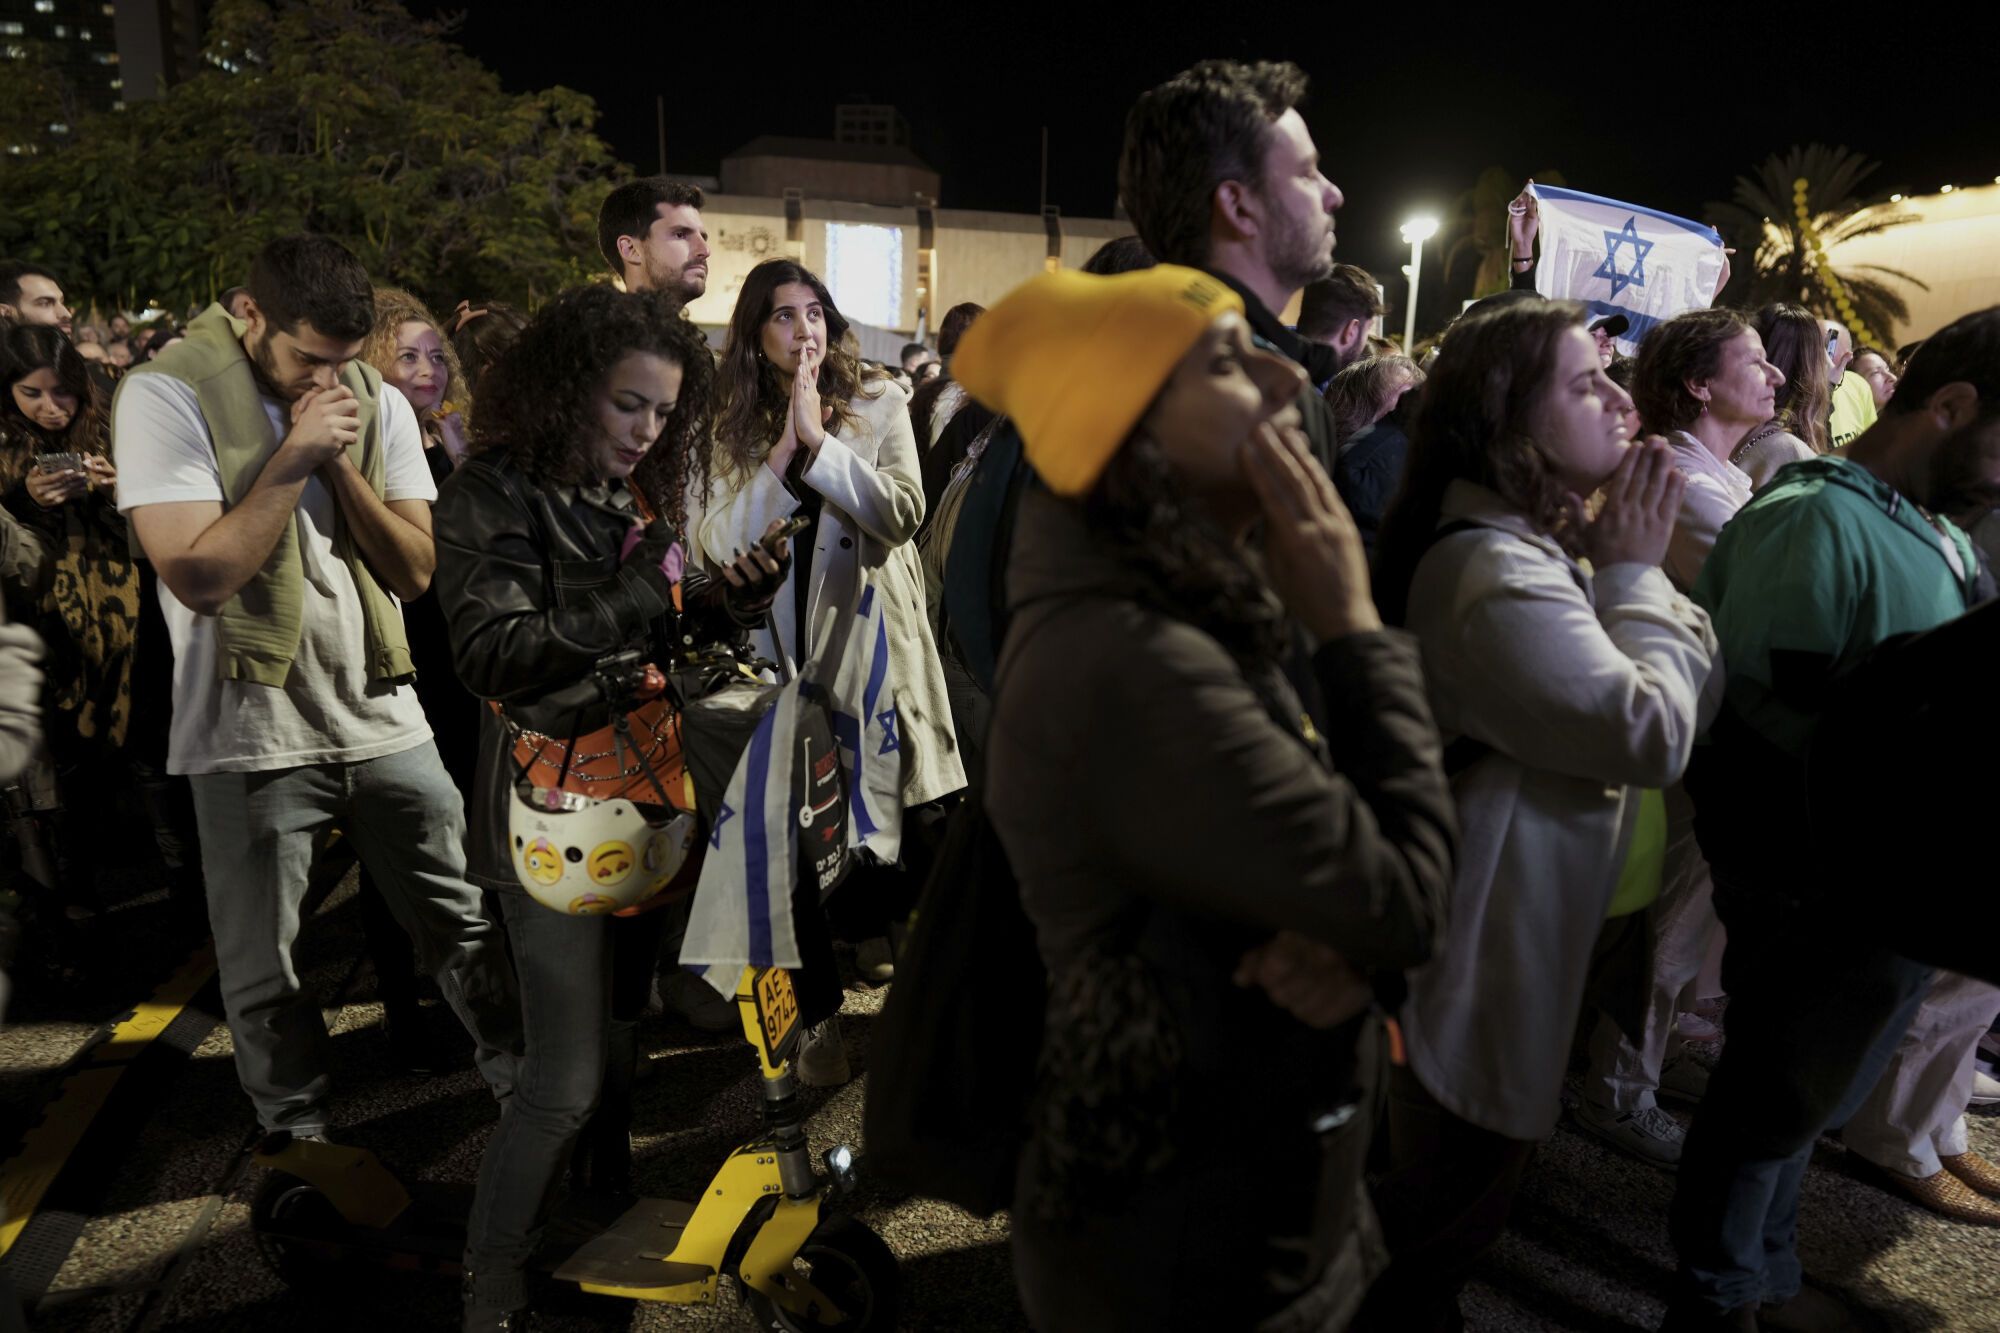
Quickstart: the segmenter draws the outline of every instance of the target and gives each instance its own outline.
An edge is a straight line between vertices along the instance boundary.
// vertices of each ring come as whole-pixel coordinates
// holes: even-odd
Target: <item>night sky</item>
[[[795,13],[770,5],[559,5],[557,14],[602,16],[566,23],[489,0],[469,5],[412,5],[418,13],[464,12],[458,40],[515,90],[561,83],[597,99],[604,138],[640,171],[656,167],[654,94],[666,93],[668,170],[713,176],[723,155],[761,133],[831,137],[834,103],[865,98],[897,104],[913,124],[913,148],[943,175],[942,206],[1032,212],[1037,205],[1040,126],[1050,126],[1049,200],[1071,216],[1109,216],[1124,114],[1136,93],[1204,56],[1293,59],[1313,80],[1304,114],[1346,204],[1339,216],[1337,257],[1392,276],[1408,256],[1395,234],[1402,217],[1443,208],[1490,164],[1520,176],[1554,166],[1573,187],[1696,217],[1771,152],[1809,141],[1845,144],[1883,163],[1869,185],[1918,193],[2000,177],[2000,115],[1994,97],[2000,24],[1990,19],[1897,27],[1906,9],[1877,5],[1861,20],[1832,5],[1763,19],[1640,0],[1589,0],[1569,6],[1562,36],[1537,31],[1564,6],[1224,5],[1197,12],[1203,21],[1158,22],[1170,4],[1129,5],[1117,19],[1087,6],[1035,7],[875,5],[864,25],[847,6]]]

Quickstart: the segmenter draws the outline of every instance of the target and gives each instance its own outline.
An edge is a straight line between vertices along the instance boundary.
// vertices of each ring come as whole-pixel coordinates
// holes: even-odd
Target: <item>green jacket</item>
[[[1894,635],[1922,631],[1964,614],[1971,605],[1980,563],[1964,533],[1944,518],[1934,527],[1905,497],[1860,465],[1829,455],[1792,464],[1726,524],[1692,592],[1712,618],[1726,675],[1725,709],[1792,758],[1803,759],[1833,682],[1879,643]],[[1954,572],[1943,551],[1944,538],[1956,549],[1964,573]]]
[[[189,323],[185,339],[129,373],[126,382],[141,374],[166,374],[193,386],[215,449],[227,507],[241,503],[282,441],[266,414],[259,382],[241,341],[245,326],[216,304]],[[296,522],[278,542],[261,571],[220,609],[216,623],[218,677],[283,688],[301,637],[303,599],[301,539]],[[414,673],[399,606],[366,565],[344,521],[337,521],[333,549],[348,567],[361,597],[370,678],[397,679]],[[384,450],[377,407],[382,381],[373,368],[354,360],[342,371],[342,383],[354,392],[360,404],[360,435],[349,456],[379,497],[384,489]],[[113,451],[144,443],[118,440],[114,434]]]

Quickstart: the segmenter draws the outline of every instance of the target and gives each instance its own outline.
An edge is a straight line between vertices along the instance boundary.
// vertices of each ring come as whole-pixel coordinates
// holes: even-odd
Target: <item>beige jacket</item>
[[[1417,566],[1408,604],[1408,627],[1419,639],[1429,695],[1441,734],[1473,738],[1491,750],[1453,776],[1462,846],[1444,940],[1431,963],[1412,972],[1403,1021],[1411,1069],[1429,1092],[1461,1119],[1510,1138],[1535,1141],[1552,1133],[1588,962],[1621,866],[1638,788],[1665,788],[1681,778],[1698,731],[1719,702],[1721,681],[1709,619],[1652,566],[1621,564],[1590,573],[1492,491],[1460,480],[1446,494],[1442,518],[1479,525],[1439,540]]]
[[[908,409],[909,395],[893,382],[877,381],[878,397],[858,396],[851,406],[858,419],[853,426],[828,435],[802,479],[825,499],[816,528],[807,603],[809,624],[832,627],[815,640],[815,653],[828,653],[842,641],[865,580],[873,581],[885,603],[891,675],[899,713],[904,802],[914,805],[957,791],[965,785],[940,661],[926,610],[924,578],[912,540],[926,512],[920,465]],[[748,550],[774,520],[794,514],[799,504],[770,467],[760,465],[749,478],[718,478],[704,506],[689,506],[693,559],[720,568],[736,549]],[[772,604],[772,618],[789,655],[795,642],[795,597],[788,583]],[[776,646],[767,629],[752,633],[758,652],[777,661]]]

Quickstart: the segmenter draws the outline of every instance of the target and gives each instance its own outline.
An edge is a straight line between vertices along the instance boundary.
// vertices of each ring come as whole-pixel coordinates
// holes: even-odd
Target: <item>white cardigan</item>
[[[940,662],[925,607],[924,580],[912,540],[926,513],[919,459],[907,407],[909,395],[892,381],[877,379],[851,405],[856,424],[828,434],[802,479],[825,499],[813,540],[807,623],[821,626],[829,616],[848,616],[857,605],[864,576],[872,578],[885,605],[892,683],[897,699],[905,802],[912,805],[942,797],[965,786]],[[727,562],[736,549],[749,549],[774,520],[794,514],[799,504],[772,468],[760,462],[750,477],[717,477],[705,504],[690,522],[694,559],[712,568]],[[795,597],[789,578],[772,605],[773,619],[788,656],[797,642]],[[778,660],[769,632],[759,628],[752,636],[760,653]],[[846,640],[840,626],[815,649]]]
[[[1640,788],[1667,788],[1683,775],[1698,730],[1719,703],[1722,679],[1709,620],[1652,565],[1618,564],[1590,573],[1492,491],[1460,480],[1446,493],[1442,518],[1478,525],[1438,541],[1417,565],[1405,617],[1420,643],[1428,691],[1441,733],[1474,738],[1492,750],[1452,777],[1463,839],[1446,931],[1432,962],[1413,972],[1403,1022],[1412,1072],[1444,1107],[1477,1126],[1519,1140],[1541,1140],[1553,1131],[1588,963],[1621,867]]]

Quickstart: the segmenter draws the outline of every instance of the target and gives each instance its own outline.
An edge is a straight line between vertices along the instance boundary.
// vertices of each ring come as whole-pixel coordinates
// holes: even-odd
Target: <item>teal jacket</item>
[[[1693,599],[1711,615],[1726,676],[1725,713],[1794,759],[1803,760],[1832,684],[1878,644],[1895,635],[1924,631],[1965,613],[1973,603],[1981,565],[1964,532],[1941,517],[1934,527],[1906,497],[1859,465],[1831,455],[1792,464],[1726,524],[1694,588]],[[1943,548],[1947,539],[1958,554],[1960,570],[1954,570]]]

